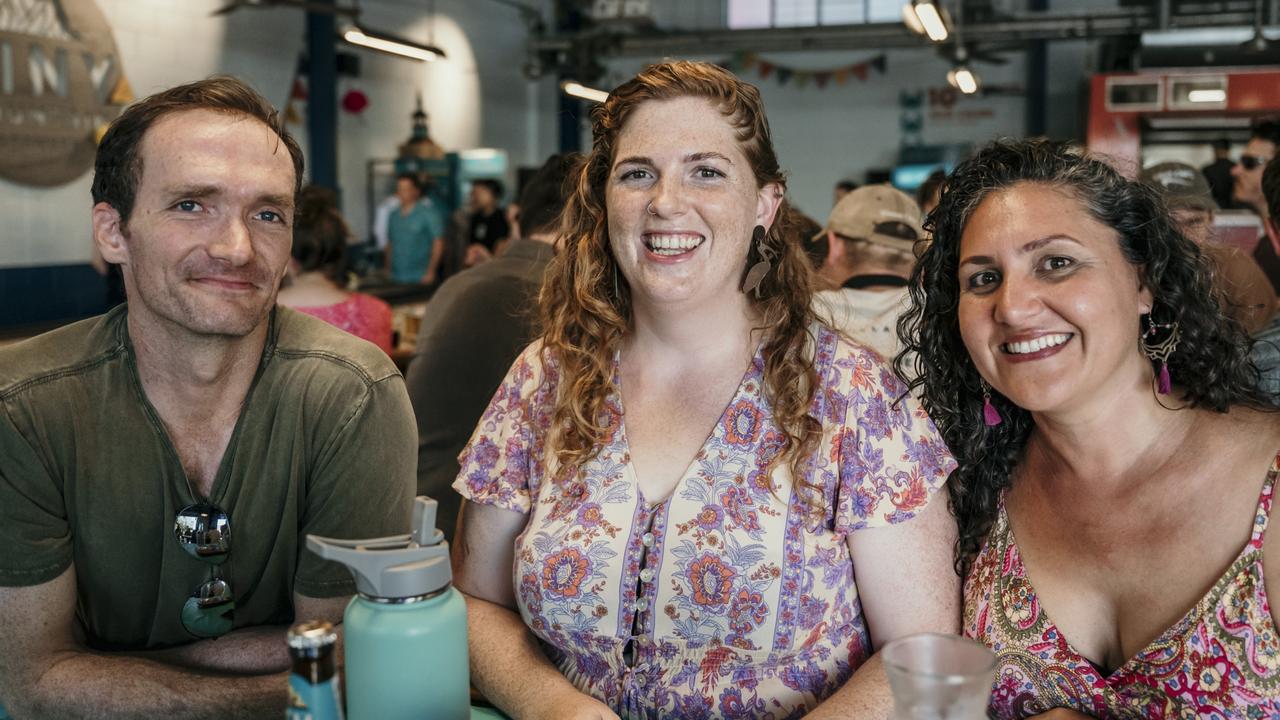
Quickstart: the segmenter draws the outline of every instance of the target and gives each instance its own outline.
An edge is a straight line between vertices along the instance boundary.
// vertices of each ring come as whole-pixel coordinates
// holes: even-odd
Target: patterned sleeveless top
[[[1026,572],[1001,501],[998,518],[965,583],[964,633],[992,648],[999,657],[990,711],[995,718],[1023,718],[1060,706],[1101,718],[1280,718],[1280,642],[1263,583],[1262,549],[1280,460],[1278,455],[1261,490],[1250,541],[1212,588],[1184,617],[1108,676],[1073,649],[1041,607]]]

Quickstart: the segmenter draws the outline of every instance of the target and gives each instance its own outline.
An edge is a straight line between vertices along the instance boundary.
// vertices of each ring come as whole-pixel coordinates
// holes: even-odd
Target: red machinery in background
[[[1149,164],[1157,146],[1161,146],[1160,159],[1179,159],[1196,164],[1193,149],[1204,153],[1211,142],[1224,138],[1241,145],[1248,139],[1250,127],[1257,119],[1280,116],[1280,69],[1273,66],[1264,68],[1177,68],[1096,74],[1092,77],[1087,129],[1088,150],[1108,156],[1120,171],[1133,178],[1144,164]],[[1216,224],[1220,241],[1251,249],[1261,231],[1261,224],[1253,214],[1221,213]],[[1186,146],[1186,153],[1179,153],[1179,146]]]

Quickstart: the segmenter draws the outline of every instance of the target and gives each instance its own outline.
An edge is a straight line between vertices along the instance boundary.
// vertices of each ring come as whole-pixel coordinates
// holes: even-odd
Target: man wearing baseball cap
[[[908,280],[915,263],[914,245],[924,238],[919,207],[911,197],[887,185],[861,187],[844,196],[834,208],[824,229],[810,240],[808,251],[828,289],[815,294],[815,309],[838,329],[891,360],[901,348],[896,332],[897,318],[909,307]]]
[[[1185,236],[1199,244],[1215,263],[1219,272],[1217,279],[1226,301],[1228,314],[1237,319],[1251,335],[1267,324],[1275,311],[1276,299],[1270,282],[1255,261],[1239,249],[1214,242],[1213,235],[1214,214],[1219,208],[1202,173],[1191,165],[1179,162],[1163,162],[1144,169],[1138,179],[1157,190],[1163,197],[1173,219]]]

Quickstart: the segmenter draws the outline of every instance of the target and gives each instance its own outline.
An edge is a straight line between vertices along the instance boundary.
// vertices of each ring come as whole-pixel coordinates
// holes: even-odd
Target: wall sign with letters
[[[97,139],[104,128],[132,98],[108,22],[93,0],[0,0],[0,178],[27,185],[48,187],[73,181],[92,166]]]

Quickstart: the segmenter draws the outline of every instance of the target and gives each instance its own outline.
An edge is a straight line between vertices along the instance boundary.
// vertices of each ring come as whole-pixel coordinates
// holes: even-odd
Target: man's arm
[[[169,718],[173,717],[246,718],[280,715],[286,706],[286,673],[246,676],[181,668],[141,657],[93,652],[76,643],[73,636],[76,600],[75,565],[53,580],[36,586],[0,588],[0,701],[14,719],[37,718]],[[283,646],[283,634],[276,635]]]
[[[438,270],[443,256],[444,248],[444,237],[437,237],[432,240],[432,250],[427,270],[423,277],[422,282],[425,284],[434,284],[438,276]]]
[[[957,530],[943,492],[939,492],[916,517],[896,525],[852,532],[847,541],[857,575],[858,595],[862,602],[875,653],[843,686],[806,717],[812,720],[823,718],[886,718],[892,714],[893,700],[878,652],[887,642],[906,635],[922,632],[958,633],[960,628],[961,602],[960,581],[952,566],[952,552]]]
[[[287,671],[291,665],[286,640],[288,626],[276,625],[241,628],[223,636],[166,649],[130,652],[131,656],[168,664],[196,671],[249,675],[257,675]],[[351,597],[311,598],[294,593],[295,621],[324,620],[333,623],[339,636],[337,656],[341,657],[343,612]]]

